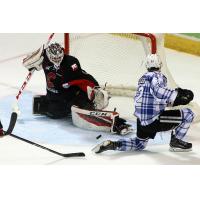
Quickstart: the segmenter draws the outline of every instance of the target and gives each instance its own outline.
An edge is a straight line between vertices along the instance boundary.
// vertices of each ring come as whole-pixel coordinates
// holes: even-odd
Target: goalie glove
[[[94,108],[98,110],[102,110],[108,106],[110,97],[108,93],[105,89],[104,87],[104,89],[98,86],[95,86],[94,83],[88,80],[84,79],[79,79],[81,80],[74,80],[67,83],[62,84],[62,87],[66,89],[67,89],[72,86],[77,86],[83,91],[86,93],[87,93],[88,99],[93,102],[94,106]]]
[[[102,110],[107,107],[109,103],[109,99],[111,98],[107,91],[104,89],[98,86],[97,86],[93,88],[92,88],[88,86],[87,89],[88,98],[93,101],[95,109],[100,110]]]
[[[37,69],[35,70],[40,71],[42,68],[42,63],[44,58],[43,55],[44,49],[44,45],[42,45],[39,49],[33,52],[32,54],[27,56],[27,57],[23,59],[23,66],[27,68],[30,72],[33,69]]]

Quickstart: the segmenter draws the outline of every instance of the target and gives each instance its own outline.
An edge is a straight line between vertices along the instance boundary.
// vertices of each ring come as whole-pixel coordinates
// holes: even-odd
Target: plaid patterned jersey
[[[165,110],[166,107],[169,106],[173,105],[173,103],[177,95],[177,91],[167,88],[167,79],[162,73],[158,71],[153,71],[155,72],[149,72],[145,73],[140,79],[139,78],[137,91],[134,99],[135,105],[135,111],[134,115],[140,120],[141,124],[141,125],[145,126],[150,124],[157,119],[160,113]]]

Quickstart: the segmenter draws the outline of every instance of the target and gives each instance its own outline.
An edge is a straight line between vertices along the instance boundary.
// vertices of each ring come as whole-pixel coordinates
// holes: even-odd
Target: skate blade
[[[174,152],[188,152],[192,151],[192,148],[188,149],[183,149],[170,147],[169,150],[169,151]]]
[[[124,136],[125,135],[130,134],[128,133],[133,133],[134,131],[134,129],[130,128],[127,128],[123,129],[120,133],[120,135]]]
[[[96,146],[91,150],[95,153],[98,153],[100,149],[101,144],[100,144]]]

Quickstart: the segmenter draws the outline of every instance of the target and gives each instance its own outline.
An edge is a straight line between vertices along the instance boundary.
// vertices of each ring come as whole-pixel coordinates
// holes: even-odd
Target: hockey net
[[[163,63],[162,71],[166,76],[168,80],[168,86],[172,88],[178,87],[174,79],[168,69],[165,55],[164,44],[164,35],[162,34],[136,33],[138,34],[125,33],[121,34],[97,33],[88,34],[86,33],[71,33],[69,34],[65,34],[65,46],[66,52],[78,58],[81,64],[82,68],[92,75],[96,78],[100,85],[104,86],[106,82],[107,84],[106,88],[112,95],[133,97],[134,93],[136,89],[138,80],[146,71],[144,64],[144,62],[146,55],[152,53],[156,53],[160,56]],[[200,121],[200,107],[196,103],[192,103],[190,106],[196,115],[196,121]]]

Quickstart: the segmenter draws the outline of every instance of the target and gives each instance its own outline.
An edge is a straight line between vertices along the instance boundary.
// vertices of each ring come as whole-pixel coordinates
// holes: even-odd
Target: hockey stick
[[[16,96],[16,100],[13,106],[13,110],[14,110],[11,115],[10,123],[8,128],[7,132],[11,133],[14,128],[17,118],[17,111],[16,113],[17,109],[19,111],[18,105],[18,101],[21,95],[27,84],[31,78],[35,70],[36,69],[32,69],[28,74],[25,81],[23,83],[17,95]],[[52,33],[49,37],[47,43],[45,45],[47,46],[50,42],[52,39],[54,35],[54,33]]]
[[[16,94],[15,111],[12,112],[10,121],[9,126],[6,132],[6,134],[23,141],[41,148],[49,151],[55,154],[59,155],[63,157],[83,157],[86,155],[83,152],[71,153],[64,154],[53,150],[38,144],[28,140],[20,137],[16,135],[12,134],[12,132],[15,126],[17,119],[18,115],[16,111],[17,110],[19,110],[17,104],[18,100],[21,95],[27,84],[31,78],[35,70],[36,69],[32,69],[28,74],[17,95]],[[50,42],[54,35],[54,33],[52,33],[49,37],[47,42],[46,45],[47,46]]]
[[[11,118],[9,126],[7,132],[6,130],[6,135],[8,135],[17,139],[21,140],[25,142],[33,145],[43,149],[51,152],[52,153],[59,155],[63,157],[85,157],[85,154],[83,152],[69,153],[66,154],[55,151],[44,146],[38,144],[29,140],[23,138],[13,134],[12,133],[13,130],[17,119],[17,113],[13,112],[11,116]]]
[[[17,119],[17,113],[16,112],[12,112],[10,120],[9,126],[6,132],[6,135],[10,135],[12,132],[15,126]]]
[[[32,76],[35,70],[35,68],[33,68],[28,74],[25,81],[24,82],[21,87],[16,97],[16,100],[18,100],[24,89]],[[54,35],[54,33],[52,33],[49,37],[47,43],[44,45],[47,46],[49,44],[52,39]]]
[[[9,135],[13,137],[23,141],[25,142],[33,145],[48,151],[52,153],[56,154],[63,157],[85,157],[85,154],[82,152],[72,153],[68,153],[66,154],[55,151],[44,146],[38,144],[29,140],[25,139],[11,133]]]

